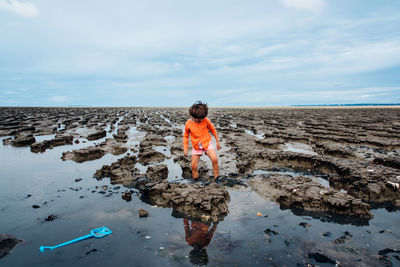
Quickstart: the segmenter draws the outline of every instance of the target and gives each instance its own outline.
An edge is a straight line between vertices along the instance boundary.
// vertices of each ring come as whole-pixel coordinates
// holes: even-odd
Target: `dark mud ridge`
[[[228,211],[229,195],[225,188],[215,183],[205,186],[198,184],[192,184],[172,183],[165,180],[168,176],[168,169],[166,164],[159,164],[148,168],[146,174],[140,174],[139,170],[133,166],[137,161],[136,156],[127,156],[109,165],[105,165],[93,175],[95,178],[100,179],[106,177],[110,177],[112,183],[118,184],[122,184],[128,187],[136,188],[140,191],[142,200],[151,204],[164,207],[172,207],[174,214],[184,214],[188,217],[202,219],[207,221],[211,220],[215,222],[222,220],[227,215]]]
[[[46,140],[42,142],[36,142],[31,144],[31,151],[34,152],[38,153],[39,152],[44,152],[47,150],[45,149],[50,149],[57,146],[61,146],[69,144],[71,145],[73,141],[73,136],[71,135],[63,136],[65,135],[59,135],[54,138],[50,140]]]
[[[182,217],[198,218],[204,221],[210,221],[217,222],[222,220],[228,214],[228,205],[230,198],[228,193],[223,186],[213,183],[206,187],[198,184],[186,184],[170,183],[164,180],[163,182],[149,183],[143,185],[139,187],[140,192],[142,192],[142,199],[151,204],[164,207],[173,207],[173,214],[182,214]]]
[[[262,196],[263,196],[279,203],[284,207],[292,208],[314,212],[330,212],[336,214],[353,216],[368,219],[373,217],[369,210],[371,206],[358,199],[348,194],[327,188],[308,177],[299,176],[295,177],[279,175],[273,175],[266,177],[259,175],[250,180],[251,187]]]
[[[395,108],[333,109],[210,109],[209,117],[216,127],[220,137],[222,149],[219,153],[220,173],[223,178],[221,184],[212,183],[212,173],[206,161],[200,161],[200,178],[204,183],[181,183],[190,178],[190,158],[183,157],[182,144],[182,131],[184,123],[188,118],[186,109],[172,108],[0,108],[0,136],[6,136],[3,145],[30,146],[32,152],[43,152],[56,146],[66,145],[74,147],[61,155],[62,159],[83,162],[102,158],[105,154],[122,155],[119,159],[109,165],[100,166],[94,175],[96,179],[110,178],[111,183],[138,189],[143,200],[156,205],[173,208],[173,214],[183,214],[188,217],[208,219],[215,221],[220,220],[228,213],[229,195],[224,186],[249,186],[259,194],[280,204],[282,208],[314,213],[347,216],[368,220],[372,217],[370,208],[378,206],[393,210],[400,208],[400,144],[400,110]],[[168,177],[173,167],[182,170],[176,177]],[[46,141],[36,142],[42,135],[50,136]],[[266,173],[256,175],[260,170]],[[80,144],[78,150],[74,144]]]
[[[12,250],[18,243],[23,242],[23,241],[13,236],[6,234],[1,234],[0,232],[0,258],[1,258],[7,255],[12,252]]]

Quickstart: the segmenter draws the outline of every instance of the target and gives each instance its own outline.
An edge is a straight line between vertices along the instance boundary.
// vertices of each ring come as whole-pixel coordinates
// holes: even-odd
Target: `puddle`
[[[313,151],[311,146],[310,146],[306,144],[293,142],[294,143],[285,143],[283,149],[285,151],[293,152],[298,153],[313,155],[319,155]]]
[[[237,128],[237,124],[235,123],[231,123],[229,126],[233,128]]]
[[[165,136],[164,139],[169,143],[173,143],[175,141],[176,137],[171,135],[167,135],[169,136]]]
[[[136,168],[139,169],[140,173],[144,173],[142,174],[146,173],[148,166],[145,166],[137,162],[135,165]]]
[[[168,157],[172,156],[171,155],[170,149],[168,147],[164,146],[156,146],[154,147],[153,147],[155,151],[156,151],[163,154]]]
[[[140,141],[146,136],[146,133],[142,131],[138,131],[136,126],[132,127],[126,132],[127,137],[128,135],[128,140],[126,144],[127,145],[131,147],[135,147],[140,145]]]
[[[45,135],[35,136],[36,143],[37,142],[42,142],[46,140],[50,140],[54,138],[57,135],[53,134],[51,135]]]
[[[250,130],[246,129],[245,128],[245,133],[246,133],[253,136],[257,137],[259,139],[264,139],[265,135],[266,134],[254,134],[254,132]]]
[[[164,115],[160,114],[158,115],[170,125],[173,126],[174,124],[169,120],[171,119],[166,118]]]

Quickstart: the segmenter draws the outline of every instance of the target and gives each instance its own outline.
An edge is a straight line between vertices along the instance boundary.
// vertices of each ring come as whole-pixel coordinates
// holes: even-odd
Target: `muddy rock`
[[[53,139],[49,140],[46,140],[42,142],[36,142],[32,144],[31,145],[31,152],[37,153],[40,152],[45,152],[46,149],[52,148],[56,146],[61,146],[69,144],[72,144],[73,140],[73,136],[72,135],[69,135],[65,136],[57,136]]]
[[[131,182],[136,180],[139,173],[139,170],[135,166],[137,159],[135,155],[130,155],[118,160],[110,165],[105,165],[100,169],[95,172],[94,177],[99,180],[105,177],[109,177],[112,184],[118,184],[129,185]]]
[[[118,131],[117,134],[113,134],[113,137],[116,141],[125,143],[126,141],[127,143],[128,137],[124,132],[122,132]]]
[[[168,143],[167,142],[163,137],[161,134],[154,134],[148,133],[145,137],[140,143],[139,154],[138,156],[140,164],[147,165],[156,163],[161,162],[167,158],[164,154],[159,152],[154,149],[155,146],[164,146]],[[150,128],[149,130],[150,132],[154,129]]]
[[[11,144],[13,140],[10,136],[9,138],[7,138],[3,139],[3,145],[11,145]]]
[[[124,191],[126,192],[122,193],[122,199],[126,200],[128,202],[132,200],[132,192],[128,191]]]
[[[370,211],[370,205],[350,195],[324,187],[310,178],[300,176],[294,177],[283,175],[272,175],[266,178],[261,175],[259,175],[249,181],[249,183],[256,192],[262,196],[277,202],[281,204],[281,206],[303,210],[318,212],[330,212],[336,214],[346,215],[364,218],[372,218],[372,214]]]
[[[338,266],[341,264],[336,260],[331,258],[330,257],[323,254],[317,251],[318,252],[310,252],[308,255],[309,259],[314,259],[319,263],[328,263]]]
[[[388,157],[384,158],[378,157],[374,159],[373,162],[377,164],[393,168],[400,169],[400,158],[398,157]]]
[[[127,151],[127,147],[121,146],[121,143],[117,142],[116,140],[111,138],[107,138],[104,142],[101,143],[99,147],[106,152],[116,156],[120,155],[126,152]]]
[[[342,145],[329,142],[321,142],[316,144],[315,145],[316,151],[321,154],[323,154],[338,157],[342,157],[346,158],[352,155],[352,152],[350,148]]]
[[[323,242],[318,244],[318,245],[313,242],[306,242],[303,244],[303,248],[307,253],[308,257],[307,263],[309,263],[309,260],[314,259],[317,263],[324,264],[327,266],[381,266],[380,260],[376,257],[368,250],[357,245],[353,246],[346,244],[336,244],[332,242]]]
[[[229,194],[223,187],[215,183],[205,186],[197,184],[186,184],[170,183],[166,181],[161,182],[148,183],[139,187],[139,189],[142,193],[142,199],[149,203],[164,207],[173,207],[173,213],[183,214],[188,217],[200,219],[203,215],[210,216],[211,220],[215,222],[222,220],[228,214],[228,204],[230,199]]]
[[[342,244],[349,240],[354,236],[352,235],[347,231],[346,231],[343,236],[342,236],[338,238],[333,241],[334,244]]]
[[[57,146],[61,146],[69,144],[72,144],[73,140],[73,136],[71,135],[58,135],[53,139],[51,140],[51,144],[53,147]]]
[[[149,166],[147,170],[146,175],[149,179],[154,180],[159,180],[166,179],[168,176],[168,168],[166,164],[159,164],[155,166]]]
[[[163,154],[151,148],[146,149],[148,150],[142,150],[141,153],[140,151],[138,156],[140,164],[147,165],[157,163],[164,161],[167,157]]]
[[[285,141],[284,139],[280,138],[275,138],[271,137],[273,138],[265,138],[260,140],[256,140],[256,143],[261,145],[264,146],[274,148],[278,146],[279,144],[283,144]]]
[[[145,209],[140,209],[139,212],[139,217],[141,218],[146,217],[150,216],[149,215],[148,211],[144,210]]]
[[[53,221],[59,217],[53,214],[52,214],[50,215],[46,218],[45,217],[45,221],[50,222],[48,221]]]
[[[216,182],[221,185],[229,187],[243,186],[247,187],[247,186],[244,182],[237,178],[233,177],[223,176],[219,176]]]
[[[97,140],[102,138],[106,136],[106,131],[104,130],[99,130],[95,132],[90,134],[87,136],[87,140],[91,141],[92,140]]]
[[[87,161],[95,160],[100,158],[104,156],[105,155],[105,151],[98,147],[92,146],[90,147],[82,148],[82,149],[65,152],[62,153],[62,155],[61,159],[65,161],[66,160],[72,160],[76,162],[81,163]]]
[[[389,253],[395,253],[400,254],[400,250],[398,249],[385,248],[385,249],[379,251],[378,254],[381,255],[385,255]]]
[[[19,134],[26,132],[28,132],[32,133],[37,129],[33,126],[22,126],[10,132],[10,135],[14,135]],[[28,134],[30,133],[26,133]]]
[[[18,135],[12,140],[11,145],[19,147],[26,146],[28,146],[34,143],[35,143],[35,137],[31,134],[20,134],[22,135]]]
[[[142,151],[150,147],[157,146],[165,146],[167,142],[166,141],[160,133],[156,133],[158,134],[147,134],[143,140],[141,142],[140,146]]]
[[[2,258],[12,252],[13,248],[19,243],[24,241],[13,236],[6,234],[1,234],[0,232],[0,258]]]
[[[393,190],[387,183],[392,177],[397,177],[399,170],[391,168],[381,168],[369,163],[362,163],[351,160],[343,160],[328,156],[322,157],[318,155],[301,154],[288,151],[279,152],[273,151],[258,151],[254,150],[256,154],[251,153],[246,157],[245,155],[241,156],[242,161],[236,165],[241,173],[247,173],[249,169],[261,169],[267,163],[284,167],[290,166],[292,168],[314,170],[329,174],[329,183],[333,186],[339,188],[345,188],[350,195],[363,201],[369,203],[387,203],[393,205],[397,205],[400,195],[400,191]]]

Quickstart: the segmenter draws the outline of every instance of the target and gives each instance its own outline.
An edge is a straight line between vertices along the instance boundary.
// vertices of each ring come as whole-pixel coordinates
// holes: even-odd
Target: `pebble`
[[[127,192],[123,193],[121,197],[123,197],[121,198],[127,201],[131,201],[132,199],[131,193],[132,194],[130,191],[125,191]]]
[[[327,231],[329,232],[322,233],[322,236],[327,237],[331,236],[331,232]]]
[[[144,238],[148,240],[151,239],[151,236],[146,235]]]
[[[309,224],[305,222],[300,222],[299,225],[305,228],[307,227],[311,227],[311,224]]]
[[[139,212],[139,217],[141,218],[146,217],[150,216],[149,215],[148,211],[144,210],[145,209],[140,209]]]
[[[56,215],[52,214],[48,216],[45,220],[46,221],[52,221],[56,219],[58,217]]]

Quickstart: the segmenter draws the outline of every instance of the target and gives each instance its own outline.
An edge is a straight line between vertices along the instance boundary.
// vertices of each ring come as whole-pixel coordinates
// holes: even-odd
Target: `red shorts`
[[[212,143],[213,142],[210,142],[208,147],[207,150],[205,149],[200,145],[199,144],[199,149],[197,150],[193,148],[191,154],[194,155],[201,155],[199,156],[203,155],[204,152],[208,150],[213,149],[213,150],[215,149]]]

